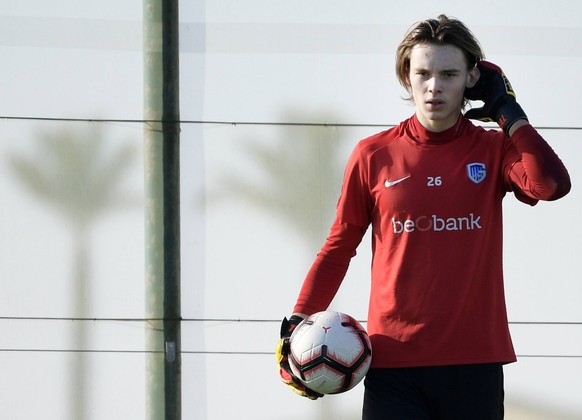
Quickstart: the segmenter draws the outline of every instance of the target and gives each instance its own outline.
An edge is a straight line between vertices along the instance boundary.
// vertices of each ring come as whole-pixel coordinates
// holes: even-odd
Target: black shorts
[[[365,379],[365,389],[362,420],[468,420],[499,420],[504,418],[504,403],[503,370],[502,364],[476,364],[470,365],[381,369],[370,369]]]

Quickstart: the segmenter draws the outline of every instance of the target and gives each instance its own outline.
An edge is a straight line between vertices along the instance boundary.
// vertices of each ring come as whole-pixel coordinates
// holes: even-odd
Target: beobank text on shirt
[[[394,234],[411,233],[417,231],[425,232],[430,231],[436,232],[451,231],[478,230],[482,228],[480,222],[481,216],[477,216],[471,213],[466,216],[460,217],[441,217],[435,214],[428,216],[424,215],[420,216],[415,219],[411,219],[399,220],[393,217],[392,222],[393,230]]]

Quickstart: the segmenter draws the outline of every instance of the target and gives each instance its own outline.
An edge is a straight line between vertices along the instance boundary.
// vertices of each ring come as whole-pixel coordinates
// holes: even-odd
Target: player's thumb
[[[491,117],[488,114],[483,107],[480,108],[473,108],[467,111],[464,115],[466,118],[483,121],[492,121]]]

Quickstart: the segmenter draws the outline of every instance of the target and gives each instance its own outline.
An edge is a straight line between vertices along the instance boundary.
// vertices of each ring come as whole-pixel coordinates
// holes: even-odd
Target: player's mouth
[[[437,99],[426,100],[426,104],[430,109],[435,110],[442,108],[445,104],[445,101]]]

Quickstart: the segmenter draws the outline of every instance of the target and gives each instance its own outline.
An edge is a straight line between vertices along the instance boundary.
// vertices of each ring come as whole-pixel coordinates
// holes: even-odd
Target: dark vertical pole
[[[164,330],[165,356],[165,420],[179,420],[181,416],[181,310],[180,293],[180,162],[179,157],[180,145],[179,78],[179,23],[178,0],[163,0],[162,5],[162,28],[163,92],[163,189],[164,209],[163,213],[164,225]]]
[[[145,210],[145,301],[146,318],[150,319],[146,328],[146,420],[181,420],[181,338],[180,277],[180,172],[179,151],[180,147],[179,82],[179,25],[178,0],[143,0],[144,12],[144,119],[148,121],[144,129]]]

